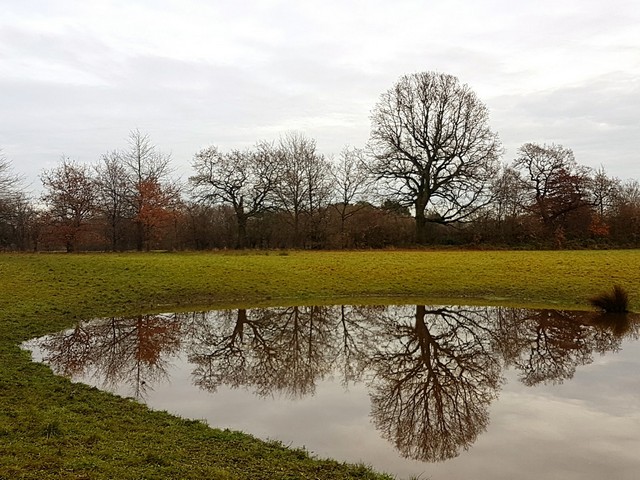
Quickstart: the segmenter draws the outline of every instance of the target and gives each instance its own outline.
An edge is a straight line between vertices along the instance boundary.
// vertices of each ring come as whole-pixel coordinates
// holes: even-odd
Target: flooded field
[[[640,467],[640,365],[639,326],[635,316],[566,311],[453,306],[409,305],[388,306],[339,305],[244,309],[106,318],[80,324],[76,328],[24,343],[37,361],[44,361],[58,374],[126,396],[185,417],[205,420],[212,427],[235,429],[309,450],[318,456],[363,463],[404,478],[412,475],[444,480],[475,478],[509,479],[560,478],[566,479],[635,478]]]

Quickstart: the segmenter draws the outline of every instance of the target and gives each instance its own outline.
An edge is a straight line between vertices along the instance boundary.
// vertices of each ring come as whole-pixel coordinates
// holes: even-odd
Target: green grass
[[[296,478],[383,478],[362,467],[312,459],[305,451],[285,448],[278,444],[263,442],[244,434],[214,429],[196,422],[149,410],[140,404],[53,376],[47,367],[30,362],[28,354],[17,347],[22,341],[67,327],[80,319],[118,314],[191,308],[204,305],[277,304],[352,301],[368,297],[390,301],[426,301],[573,308],[588,308],[588,299],[618,283],[629,291],[631,311],[640,309],[640,251],[509,252],[460,251],[292,252],[222,253],[86,254],[2,254],[0,262],[0,480],[26,478],[121,479],[188,478],[228,479],[251,478],[277,479]]]

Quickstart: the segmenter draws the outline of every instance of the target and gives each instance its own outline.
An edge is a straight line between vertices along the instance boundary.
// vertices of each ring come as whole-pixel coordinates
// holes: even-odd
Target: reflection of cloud
[[[608,412],[615,416],[623,416],[640,413],[640,398],[637,394],[638,380],[636,359],[640,358],[640,344],[636,341],[625,342],[620,352],[596,356],[593,363],[578,371],[576,381],[564,383],[560,389],[550,389],[542,387],[540,391],[548,395],[563,395],[569,398],[580,399],[585,408],[591,410]]]
[[[487,465],[482,460],[482,456],[497,451],[501,451],[500,472],[492,472],[489,478],[519,478],[525,480],[532,480],[540,478],[558,478],[573,480],[608,478],[631,480],[637,477],[637,455],[640,447],[637,431],[640,416],[635,411],[630,415],[617,416],[599,408],[592,408],[558,389],[546,394],[535,390],[526,390],[511,381],[492,411],[494,435],[480,440],[474,448],[476,455],[469,459],[468,469],[480,468],[487,472]]]

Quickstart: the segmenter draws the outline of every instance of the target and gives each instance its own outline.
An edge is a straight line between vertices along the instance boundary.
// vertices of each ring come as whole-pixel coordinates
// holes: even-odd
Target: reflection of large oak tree
[[[488,424],[488,405],[497,395],[501,380],[501,367],[491,348],[492,338],[485,309],[454,309],[441,308],[430,310],[419,304],[413,318],[396,313],[383,324],[379,346],[372,358],[372,366],[376,375],[372,388],[372,417],[385,438],[393,442],[404,456],[425,461],[440,461],[456,456],[462,448],[467,449]]]
[[[85,376],[92,373],[94,377],[102,378],[105,386],[113,386],[124,383],[130,385],[136,398],[142,397],[150,384],[158,380],[166,374],[168,358],[177,353],[180,347],[180,321],[177,315],[141,315],[131,318],[114,317],[107,320],[82,324],[71,330],[48,336],[41,347],[45,353],[45,360],[59,374],[70,377]]]

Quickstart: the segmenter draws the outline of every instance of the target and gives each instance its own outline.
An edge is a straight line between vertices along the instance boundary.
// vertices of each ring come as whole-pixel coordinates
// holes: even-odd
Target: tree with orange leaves
[[[66,157],[62,157],[61,164],[54,169],[43,172],[41,178],[45,191],[41,199],[49,206],[48,216],[55,236],[63,242],[67,252],[75,251],[81,235],[86,229],[87,223],[95,209],[95,182],[90,173],[89,168],[85,165],[75,163]]]

